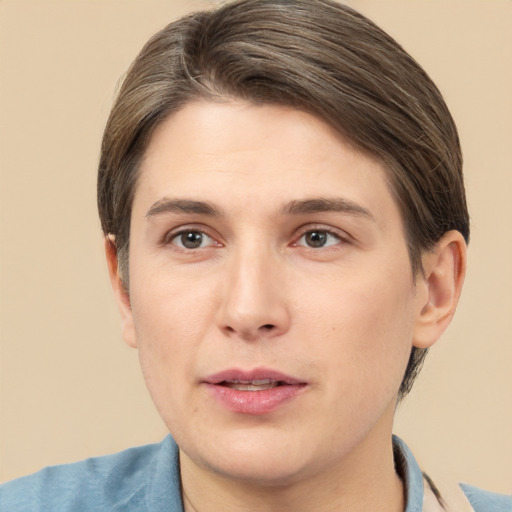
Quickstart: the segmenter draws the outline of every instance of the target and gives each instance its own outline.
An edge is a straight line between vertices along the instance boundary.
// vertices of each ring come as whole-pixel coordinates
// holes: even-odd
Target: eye
[[[169,243],[177,246],[180,248],[190,250],[202,248],[214,245],[215,241],[209,236],[203,232],[198,230],[190,230],[185,230],[175,234],[170,238]]]
[[[317,229],[308,231],[301,236],[296,245],[305,246],[312,248],[321,248],[331,246],[337,244],[341,241],[340,237],[326,230]]]

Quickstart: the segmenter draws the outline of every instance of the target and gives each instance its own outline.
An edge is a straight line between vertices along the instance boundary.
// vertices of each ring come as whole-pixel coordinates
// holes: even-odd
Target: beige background
[[[110,293],[95,206],[95,174],[100,137],[118,79],[145,40],[170,19],[205,2],[101,0],[0,0],[0,120],[1,210],[0,327],[0,480],[10,479],[47,465],[71,461],[161,439],[166,432],[151,404],[139,373],[136,354],[122,343],[114,303]],[[467,186],[473,225],[469,272],[464,296],[454,324],[432,352],[413,393],[398,412],[396,430],[410,445],[425,469],[503,492],[512,492],[512,255],[512,93],[512,0],[410,0],[404,1],[354,0],[350,3],[389,30],[424,66],[442,90],[459,125],[465,156]]]

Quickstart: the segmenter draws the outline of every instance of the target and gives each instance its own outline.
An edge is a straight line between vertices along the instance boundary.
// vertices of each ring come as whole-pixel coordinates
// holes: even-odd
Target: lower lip
[[[206,383],[206,385],[214,397],[227,409],[237,413],[251,415],[260,415],[267,414],[276,410],[295,398],[304,390],[306,384],[299,384],[281,385],[273,388],[257,391],[243,391],[220,385]]]

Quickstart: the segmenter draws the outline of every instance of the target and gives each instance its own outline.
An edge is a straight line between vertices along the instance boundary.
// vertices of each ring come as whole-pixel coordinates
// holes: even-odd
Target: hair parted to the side
[[[379,159],[385,166],[390,187],[403,216],[413,275],[421,271],[421,255],[434,247],[445,232],[456,229],[469,239],[469,222],[462,175],[462,158],[456,127],[440,92],[424,71],[393,39],[365,17],[348,7],[330,0],[237,0],[214,10],[195,13],[170,24],[151,38],[141,51],[129,70],[113,107],[104,133],[98,176],[98,205],[103,232],[115,238],[121,274],[128,287],[128,254],[131,210],[140,163],[155,126],[189,102],[198,100],[221,101],[240,99],[256,104],[278,104],[306,111],[326,121],[355,146]],[[414,348],[400,390],[401,398],[409,391],[425,357],[426,351]]]

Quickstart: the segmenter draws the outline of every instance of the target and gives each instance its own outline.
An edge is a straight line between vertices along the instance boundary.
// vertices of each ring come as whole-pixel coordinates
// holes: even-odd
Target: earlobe
[[[441,239],[432,251],[425,254],[422,261],[424,272],[423,276],[419,275],[417,284],[419,303],[414,334],[413,345],[419,348],[427,348],[434,344],[449,325],[454,314],[459,300],[464,280],[466,265],[466,244],[462,234],[457,231],[448,231]]]
[[[136,348],[137,345],[132,312],[128,290],[126,288],[120,273],[118,260],[117,249],[114,238],[110,235],[105,237],[105,251],[110,279],[117,305],[120,313],[121,319],[122,334],[125,341],[131,347]]]

